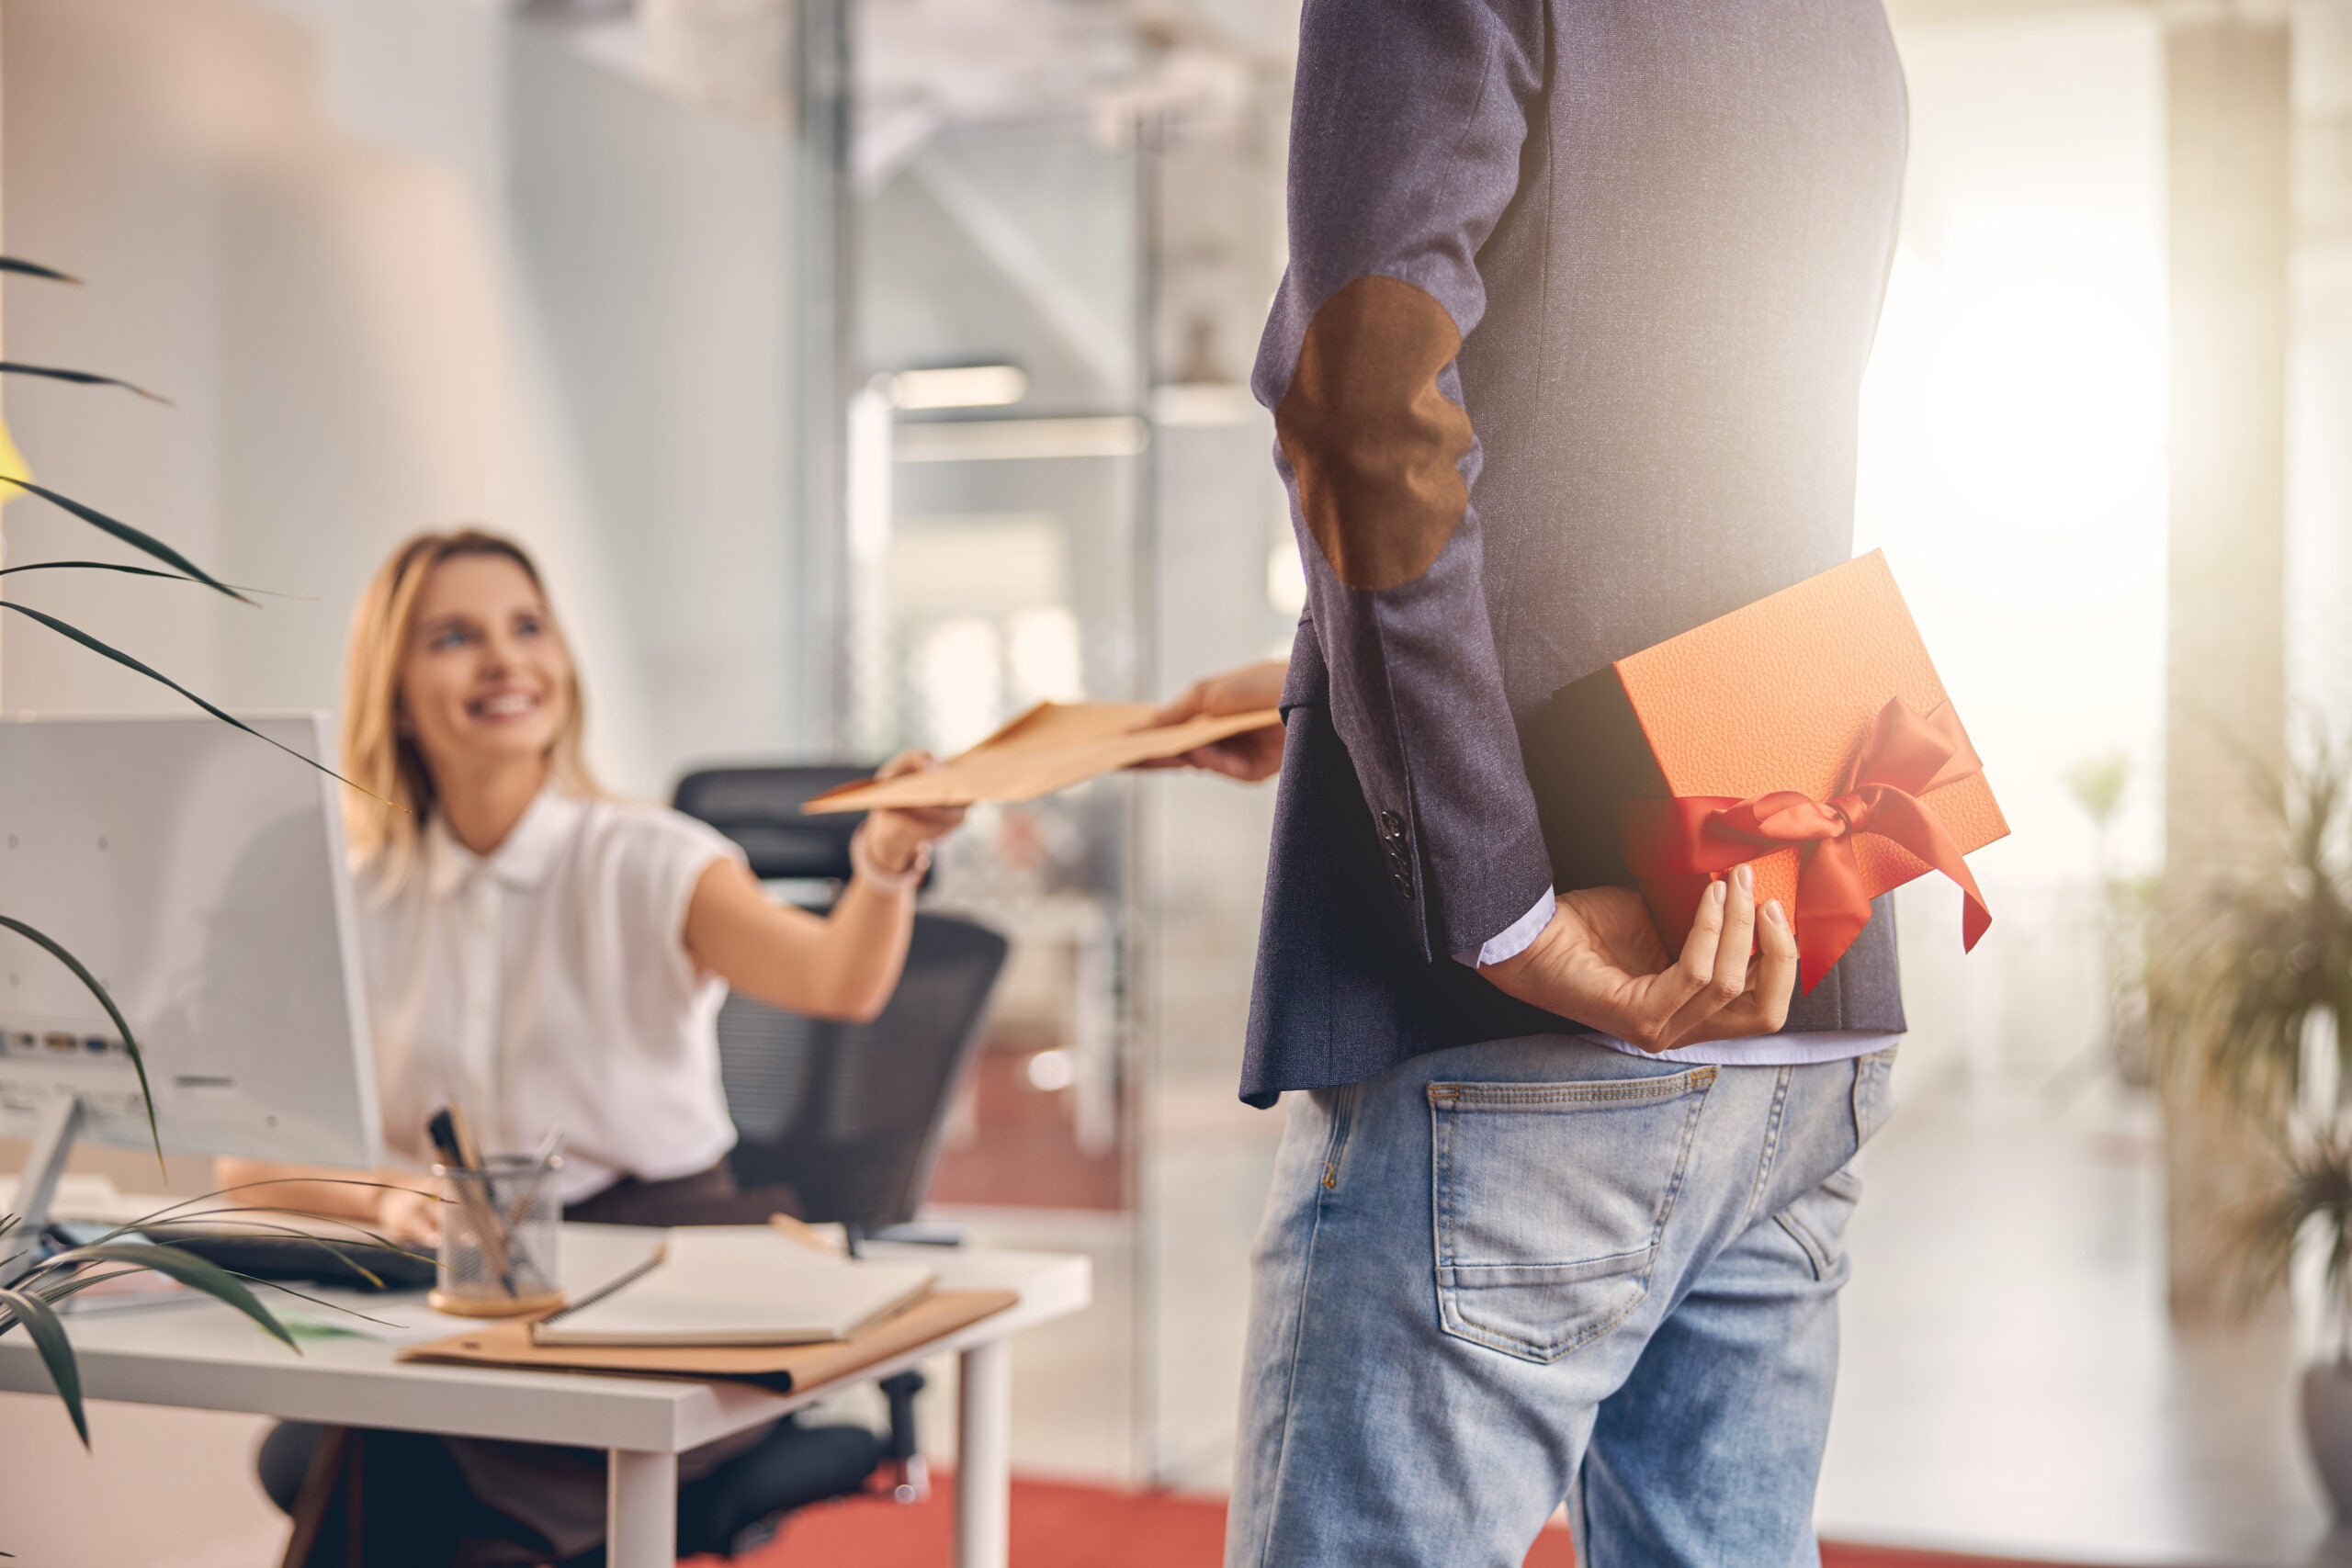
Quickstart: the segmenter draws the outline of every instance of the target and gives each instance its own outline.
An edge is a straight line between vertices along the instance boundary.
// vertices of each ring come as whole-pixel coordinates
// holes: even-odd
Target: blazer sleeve
[[[1475,956],[1496,936],[1525,924],[1552,881],[1488,618],[1476,494],[1481,451],[1464,403],[1455,358],[1486,310],[1477,253],[1517,191],[1521,150],[1544,75],[1543,0],[1306,0],[1302,17],[1288,175],[1289,263],[1261,344],[1252,386],[1274,415],[1277,452],[1307,574],[1308,608],[1329,675],[1331,720],[1353,763],[1386,856],[1389,883],[1420,953]]]

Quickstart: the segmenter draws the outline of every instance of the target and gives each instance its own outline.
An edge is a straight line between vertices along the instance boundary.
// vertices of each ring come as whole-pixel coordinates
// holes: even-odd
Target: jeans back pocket
[[[1679,1192],[1704,1099],[1717,1069],[1702,1066],[1676,1074],[1637,1078],[1555,1083],[1431,1083],[1426,1090],[1431,1115],[1435,1264],[1442,1320],[1446,1333],[1525,1359],[1554,1362],[1623,1321],[1645,1299],[1659,1240]]]

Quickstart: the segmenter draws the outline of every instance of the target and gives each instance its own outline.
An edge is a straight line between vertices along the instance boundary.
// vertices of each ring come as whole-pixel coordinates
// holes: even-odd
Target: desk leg
[[[610,1568],[673,1568],[676,1562],[677,1455],[668,1452],[614,1450],[609,1451],[607,1559]]]
[[[959,1440],[956,1478],[956,1568],[1007,1568],[1009,1554],[1010,1351],[1004,1340],[993,1340],[965,1350],[960,1355]]]

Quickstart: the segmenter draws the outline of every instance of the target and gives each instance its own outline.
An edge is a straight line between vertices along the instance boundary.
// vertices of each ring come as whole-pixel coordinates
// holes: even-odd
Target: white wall
[[[13,353],[132,376],[179,400],[176,411],[66,389],[13,388],[8,410],[20,445],[43,481],[164,535],[228,578],[310,596],[249,612],[160,584],[49,578],[18,591],[233,706],[332,706],[347,607],[383,551],[409,530],[471,519],[518,534],[541,552],[589,682],[593,754],[618,788],[659,795],[681,766],[713,754],[776,752],[802,735],[805,657],[794,635],[790,432],[789,149],[779,129],[664,99],[472,0],[17,0],[6,9],[6,219],[12,246],[87,276],[85,290],[11,287],[6,306]],[[172,699],[24,624],[6,627],[6,705],[17,709],[152,709]],[[11,559],[107,552],[103,542],[33,501],[6,512]]]

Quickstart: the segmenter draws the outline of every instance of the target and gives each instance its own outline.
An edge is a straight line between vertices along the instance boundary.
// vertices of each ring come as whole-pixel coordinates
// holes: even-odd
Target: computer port
[[[87,1053],[96,1055],[103,1055],[108,1052],[111,1043],[105,1036],[85,1036],[82,1048]]]
[[[44,1044],[49,1051],[60,1053],[74,1053],[80,1049],[80,1039],[72,1033],[63,1032],[51,1032],[44,1036]]]

